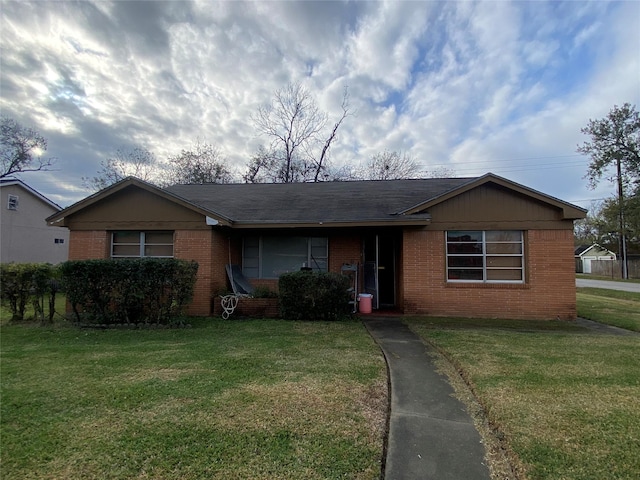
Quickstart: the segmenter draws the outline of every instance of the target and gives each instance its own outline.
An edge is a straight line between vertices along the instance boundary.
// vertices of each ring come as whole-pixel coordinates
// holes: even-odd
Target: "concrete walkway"
[[[485,461],[485,448],[469,414],[463,404],[453,396],[454,391],[445,377],[436,371],[429,346],[424,343],[398,318],[372,317],[364,320],[365,325],[384,353],[388,366],[391,385],[391,405],[385,473],[384,480],[461,480],[489,480],[490,476]]]

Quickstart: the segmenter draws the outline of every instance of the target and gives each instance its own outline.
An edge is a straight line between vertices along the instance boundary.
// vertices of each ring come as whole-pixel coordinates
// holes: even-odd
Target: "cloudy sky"
[[[0,112],[42,132],[50,144],[46,155],[58,158],[54,171],[23,174],[22,179],[63,208],[91,193],[83,188],[81,178],[96,175],[101,162],[120,148],[146,147],[161,161],[200,140],[218,146],[239,173],[265,138],[258,135],[250,117],[288,82],[299,82],[310,91],[332,119],[338,116],[344,87],[348,87],[353,115],[345,120],[330,156],[334,165],[358,165],[377,152],[390,149],[409,153],[427,172],[447,168],[457,176],[472,176],[492,172],[557,197],[588,207],[591,199],[612,195],[614,188],[605,182],[593,192],[583,178],[590,160],[575,153],[576,146],[586,139],[580,132],[590,118],[603,118],[613,106],[627,102],[640,106],[640,2],[571,1],[567,2],[437,2],[415,1],[374,2],[328,1],[249,2],[231,1],[108,2],[1,1]]]

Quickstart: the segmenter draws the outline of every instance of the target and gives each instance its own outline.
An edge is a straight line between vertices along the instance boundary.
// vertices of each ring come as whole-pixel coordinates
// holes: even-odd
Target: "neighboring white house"
[[[56,264],[67,260],[69,248],[69,229],[48,226],[45,219],[51,215],[60,211],[62,208],[20,180],[16,179],[0,179],[0,263],[6,263],[15,262],[19,263],[38,262],[45,262]]]
[[[617,258],[615,253],[597,244],[591,245],[582,245],[575,248],[576,268],[576,272],[580,273],[591,274],[591,262],[595,260],[608,260],[613,261]]]

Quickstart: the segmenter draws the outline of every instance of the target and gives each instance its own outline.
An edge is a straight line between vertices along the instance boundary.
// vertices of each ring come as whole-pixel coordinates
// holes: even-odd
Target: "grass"
[[[386,370],[382,355],[361,324],[354,322],[291,322],[274,320],[232,321],[196,320],[194,328],[170,330],[83,330],[62,327],[45,328],[22,325],[1,326],[1,475],[3,479],[25,478],[148,479],[236,479],[379,479],[387,405]]]
[[[359,323],[197,320],[195,328],[165,331],[78,330],[71,328],[38,328],[27,325],[3,325],[1,331],[2,409],[0,419],[2,478],[112,478],[379,479],[387,401],[383,358]],[[413,329],[443,352],[456,368],[451,383],[460,372],[481,404],[499,448],[511,455],[511,469],[494,470],[495,478],[562,479],[636,479],[640,475],[640,337],[595,336],[574,323],[437,318],[406,319]],[[587,288],[578,290],[578,311],[580,316],[640,331],[640,294]]]
[[[474,320],[465,320],[462,325],[451,329],[451,320],[425,319],[407,319],[412,329],[443,352],[471,386],[503,448],[511,452],[514,469],[510,476],[498,476],[494,478],[561,479],[571,480],[604,479],[637,479],[640,475],[640,338],[590,334],[569,323],[557,322],[529,322],[525,332],[505,327],[505,321],[482,320],[481,324]]]
[[[593,280],[599,280],[619,282],[628,283],[640,283],[640,279],[628,279],[614,278],[606,276],[601,276],[589,274],[576,274],[576,278],[582,279]]]
[[[578,314],[581,317],[634,331],[640,332],[640,293],[635,293],[604,289],[590,288],[577,288]]]

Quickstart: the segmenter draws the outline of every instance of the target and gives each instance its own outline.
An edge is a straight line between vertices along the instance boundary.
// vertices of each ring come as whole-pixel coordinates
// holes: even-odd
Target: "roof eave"
[[[361,221],[327,221],[305,222],[288,222],[266,221],[261,222],[249,221],[235,221],[232,226],[235,229],[292,229],[315,228],[351,228],[374,227],[397,226],[426,226],[431,223],[431,219],[423,217],[421,218],[405,218],[384,219]]]

